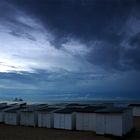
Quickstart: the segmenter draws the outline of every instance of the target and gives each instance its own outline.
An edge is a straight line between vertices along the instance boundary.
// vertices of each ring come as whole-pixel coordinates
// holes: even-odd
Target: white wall
[[[59,114],[54,113],[54,128],[60,128],[60,118]]]
[[[76,130],[83,130],[83,122],[82,124],[83,118],[83,113],[76,113]]]
[[[13,108],[13,109],[17,107],[15,106],[11,106],[13,107],[10,107],[0,110],[0,122],[4,122],[4,116],[5,112],[4,111],[8,110]],[[5,104],[4,105],[5,107]],[[19,119],[19,118],[18,117],[18,119]]]
[[[74,115],[72,114],[65,114],[59,113],[61,114],[57,113],[54,113],[54,128],[61,129],[65,129],[69,130],[74,129],[73,123],[74,125],[73,121],[74,123]]]
[[[130,110],[126,110],[123,114],[123,134],[127,134],[126,133],[131,131],[133,127],[133,114],[132,109],[128,109]]]
[[[4,112],[2,111],[0,111],[0,122],[4,122]]]
[[[34,128],[37,124],[37,113],[35,112],[21,112],[20,124],[22,125],[29,126],[34,126]]]
[[[107,114],[104,116],[106,120],[105,121],[105,134],[112,134],[112,123],[113,119],[112,121],[112,116]]]
[[[130,109],[131,110],[127,110],[123,113],[115,113],[117,114],[109,113],[104,114],[102,113],[97,113],[96,116],[96,133],[99,134],[103,135],[105,134],[109,134],[117,136],[121,136],[129,132],[130,132],[133,127],[133,123],[132,110]]]
[[[133,110],[131,108],[129,111],[129,115],[128,122],[127,122],[129,125],[130,129],[128,130],[132,130],[134,128],[133,117]]]
[[[120,114],[102,114],[100,113],[96,115],[96,133],[99,134],[103,135],[106,134],[111,134],[117,136],[122,136],[122,115]]]
[[[140,116],[140,107],[133,107],[133,116]]]
[[[105,125],[105,115],[103,114],[96,114],[96,133],[102,135],[106,134],[105,133],[106,126]]]
[[[19,123],[19,119],[17,113],[15,113],[5,112],[4,119],[4,123],[7,124],[14,125],[18,125]]]
[[[76,115],[76,130],[82,130],[95,131],[96,127],[96,113],[83,113],[77,112]]]
[[[52,128],[53,126],[52,122],[53,118],[53,114],[51,113],[38,113],[38,126],[41,127]]]
[[[122,136],[123,134],[123,130],[122,119],[123,121],[122,116],[124,114],[114,114],[110,115],[111,117],[110,118],[110,122],[112,130],[111,130],[110,134],[117,136]]]

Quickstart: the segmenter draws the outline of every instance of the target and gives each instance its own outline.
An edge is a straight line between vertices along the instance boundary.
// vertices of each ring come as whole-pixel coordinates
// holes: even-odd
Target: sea
[[[124,97],[105,97],[107,96],[102,97],[86,96],[84,96],[84,94],[81,96],[75,96],[69,93],[70,94],[52,94],[38,93],[40,94],[34,93],[36,94],[32,93],[31,94],[27,93],[23,94],[19,93],[8,93],[6,94],[0,93],[0,102],[5,102],[10,103],[14,102],[15,97],[16,98],[21,99],[25,102],[30,104],[37,103],[55,104],[58,103],[73,103],[90,104],[94,104],[109,103],[113,103],[117,105],[121,105],[136,104],[140,104],[140,98]],[[79,93],[78,95],[80,95]]]

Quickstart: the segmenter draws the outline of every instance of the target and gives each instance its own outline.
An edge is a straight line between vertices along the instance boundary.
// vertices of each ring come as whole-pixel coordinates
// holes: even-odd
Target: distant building
[[[122,136],[126,134],[132,130],[133,128],[133,122],[132,109],[130,108],[114,107],[109,107],[111,108],[107,108],[95,111],[96,113],[96,133],[102,135],[106,134],[111,135],[118,136]]]

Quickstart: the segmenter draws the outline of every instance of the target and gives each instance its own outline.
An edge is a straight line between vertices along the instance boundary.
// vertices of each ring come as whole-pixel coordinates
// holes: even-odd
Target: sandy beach
[[[111,138],[103,136],[98,136],[93,132],[74,131],[58,130],[54,129],[40,128],[36,127],[36,128],[31,127],[17,126],[13,126],[2,124],[0,124],[0,140],[112,140],[115,138]],[[127,138],[125,139],[132,140],[140,140],[140,117],[138,117],[134,119],[134,124],[136,129],[135,133],[130,136]]]

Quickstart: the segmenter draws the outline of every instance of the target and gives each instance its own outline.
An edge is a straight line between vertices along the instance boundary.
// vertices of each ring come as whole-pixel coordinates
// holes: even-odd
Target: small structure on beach
[[[65,108],[54,112],[54,128],[59,129],[63,129],[70,130],[75,129],[76,118],[75,113],[78,108]]]
[[[27,108],[21,111],[20,125],[29,126],[35,126],[33,127],[37,126],[38,122],[38,110],[40,110],[42,108],[48,106],[45,104],[38,104],[40,105],[36,104],[35,105],[31,105],[27,106]]]
[[[8,105],[4,106],[0,106],[0,122],[4,122],[4,111],[5,111],[10,108],[12,108],[12,106]]]
[[[123,136],[125,135],[133,129],[133,122],[132,109],[130,108],[114,107],[110,107],[112,108],[107,108],[95,111],[96,113],[96,134],[104,135],[105,134],[117,136]]]
[[[80,130],[91,131],[95,131],[96,129],[96,115],[95,111],[99,109],[106,108],[103,106],[88,106],[90,107],[86,107],[82,109],[77,110],[76,113],[76,130]]]
[[[129,107],[132,107],[133,111],[133,116],[136,117],[140,116],[140,104],[129,104]]]
[[[20,114],[22,109],[25,109],[22,107],[14,107],[16,108],[11,108],[4,111],[4,122],[5,124],[14,125],[19,125],[20,123]]]
[[[48,108],[40,109],[38,112],[38,127],[40,127],[53,128],[54,124],[54,116],[53,112],[59,109],[60,108],[46,107]]]

